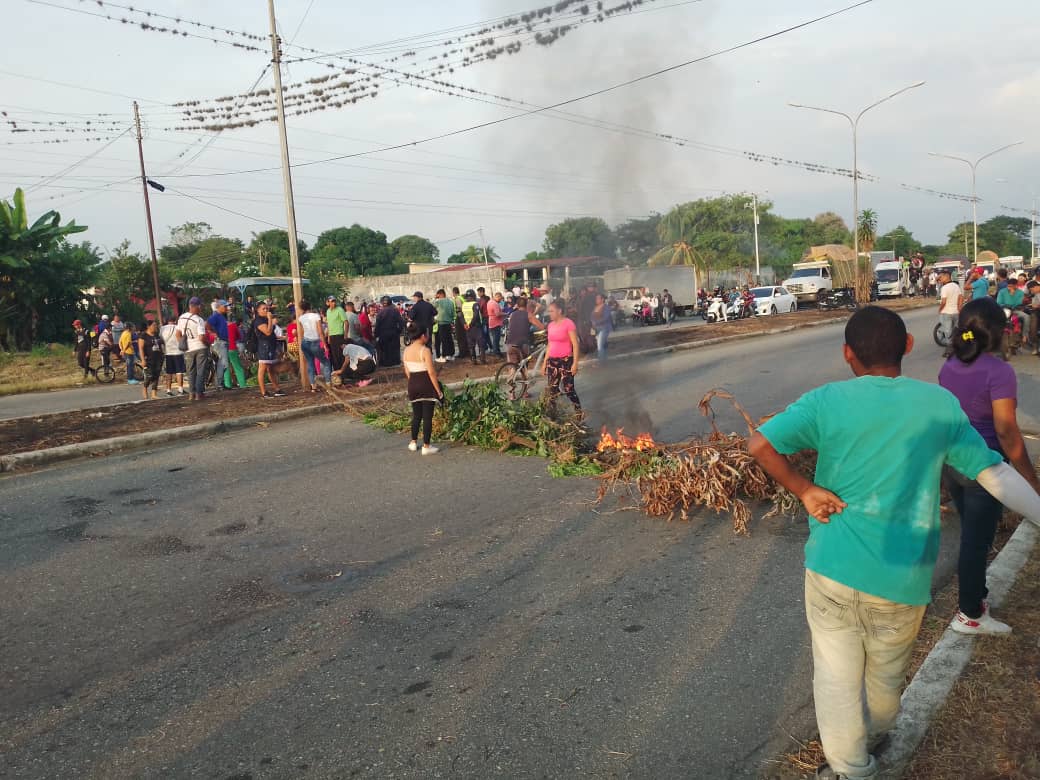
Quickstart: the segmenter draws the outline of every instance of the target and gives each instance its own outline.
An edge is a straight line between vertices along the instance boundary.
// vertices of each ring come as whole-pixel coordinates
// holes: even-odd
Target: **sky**
[[[792,101],[852,113],[909,84],[926,82],[863,115],[859,134],[860,203],[878,213],[881,233],[903,223],[924,243],[944,243],[951,226],[970,217],[970,203],[913,189],[970,195],[970,166],[930,155],[931,151],[973,159],[1006,144],[1026,141],[978,165],[979,221],[1014,208],[1028,212],[1040,190],[1040,49],[1034,43],[1040,12],[1035,0],[874,0],[833,18],[567,105],[564,114],[522,112],[569,100],[762,37],[851,5],[856,0],[658,0],[599,24],[582,24],[548,47],[521,36],[521,51],[442,76],[454,85],[481,91],[476,100],[414,88],[399,73],[422,67],[455,33],[440,32],[539,7],[516,0],[350,3],[328,0],[276,0],[279,32],[286,43],[357,59],[360,72],[383,74],[378,96],[344,108],[288,118],[287,126],[300,237],[310,245],[323,230],[357,222],[395,237],[413,232],[439,243],[443,258],[484,237],[507,260],[541,248],[546,226],[569,216],[599,216],[612,224],[720,193],[756,192],[784,216],[802,217],[833,210],[852,222],[852,179],[748,158],[740,151],[840,168],[852,166],[852,133],[845,118],[789,107]],[[141,102],[148,175],[168,188],[151,194],[156,241],[166,243],[171,228],[188,221],[207,221],[217,233],[249,241],[253,233],[286,224],[276,124],[211,133],[183,129],[176,102],[211,99],[273,86],[268,42],[236,38],[265,51],[236,49],[227,35],[181,22],[177,28],[222,41],[155,33],[87,14],[128,12],[79,0],[7,0],[5,45],[0,52],[0,109],[21,128],[52,129],[46,122],[106,121],[103,142],[84,134],[12,133],[10,124],[0,124],[0,197],[24,187],[31,215],[51,209],[90,228],[79,237],[110,251],[125,239],[138,251],[148,251],[136,146],[132,128],[132,99]],[[145,0],[134,8],[260,36],[269,32],[265,0]],[[331,73],[325,62],[348,68],[345,60],[326,58],[283,65],[287,85]],[[374,151],[509,117],[508,121],[393,151]],[[286,58],[318,56],[287,45]],[[680,146],[654,133],[696,141]],[[418,54],[388,63],[411,46]]]

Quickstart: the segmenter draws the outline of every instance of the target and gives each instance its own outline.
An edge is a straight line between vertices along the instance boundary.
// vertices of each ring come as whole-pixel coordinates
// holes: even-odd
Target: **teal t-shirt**
[[[1022,305],[1024,298],[1024,292],[1017,288],[1013,294],[1009,288],[1003,288],[997,295],[996,302],[1001,306],[1005,306],[1011,308]]]
[[[434,300],[434,305],[437,311],[436,323],[447,324],[454,323],[456,318],[455,305],[452,299],[446,298],[439,298]]]
[[[982,298],[988,296],[989,292],[989,283],[987,279],[983,277],[971,283],[972,295],[973,300]]]
[[[808,393],[760,427],[760,432],[779,453],[787,455],[808,449],[819,452],[815,483],[837,494],[848,506],[826,524],[810,518],[810,535],[806,548],[806,568],[863,592],[903,604],[924,605],[930,602],[930,588],[940,540],[939,486],[944,463],[971,479],[1002,460],[973,428],[954,395],[939,386],[904,377],[893,378],[866,376],[825,385]]]

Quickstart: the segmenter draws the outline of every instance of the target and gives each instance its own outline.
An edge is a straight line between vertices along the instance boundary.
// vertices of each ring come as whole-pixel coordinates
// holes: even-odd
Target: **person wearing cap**
[[[76,358],[78,366],[82,369],[84,378],[86,378],[90,372],[90,362],[91,340],[89,332],[84,327],[81,320],[77,319],[72,322],[74,333],[75,344],[73,352]]]
[[[481,363],[486,363],[486,354],[483,348],[483,320],[476,292],[470,289],[465,292],[462,311],[468,351],[473,365],[477,364],[479,359]]]
[[[103,331],[109,328],[109,317],[107,314],[103,314],[98,322],[95,327],[95,331],[96,335],[100,336]]]
[[[437,317],[437,310],[434,305],[424,299],[424,295],[422,291],[417,291],[412,295],[414,303],[409,313],[410,319],[420,328],[427,333],[428,339],[428,343],[432,342],[433,336],[433,327]]]
[[[940,301],[938,314],[942,330],[945,335],[945,341],[948,343],[958,318],[963,301],[963,293],[959,285],[951,280],[951,272],[949,268],[941,268],[938,275],[940,287],[939,295]]]
[[[434,326],[435,338],[435,362],[442,363],[454,360],[455,347],[452,332],[455,323],[456,315],[455,303],[448,297],[445,290],[441,288],[436,291],[433,304],[437,312]]]
[[[225,383],[230,379],[228,375],[229,363],[229,339],[227,313],[228,309],[226,300],[218,299],[212,303],[213,311],[207,322],[209,329],[214,336],[212,348],[217,355],[217,361],[215,373],[214,389],[219,391],[225,387]]]
[[[989,282],[984,271],[976,267],[971,272],[969,276],[968,284],[971,290],[971,299],[974,300],[989,296]]]
[[[340,307],[334,294],[326,297],[327,310],[325,314],[325,321],[327,328],[327,333],[332,370],[337,373],[343,365],[343,354],[342,349],[345,341],[346,313],[344,309]]]
[[[209,354],[209,346],[206,338],[209,325],[200,315],[202,300],[196,296],[189,299],[189,311],[182,314],[178,319],[175,334],[183,351],[189,388],[189,400],[194,401],[203,400],[205,393],[205,385]]]

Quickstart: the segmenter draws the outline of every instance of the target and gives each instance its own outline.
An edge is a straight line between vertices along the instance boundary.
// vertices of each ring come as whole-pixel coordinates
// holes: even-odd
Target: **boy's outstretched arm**
[[[755,432],[748,445],[749,452],[768,475],[798,498],[803,504],[809,514],[821,523],[828,523],[832,514],[840,514],[847,505],[839,497],[827,490],[816,485],[795,469],[786,456],[780,454],[764,436]]]
[[[1019,472],[1006,463],[1002,462],[980,472],[977,478],[978,484],[1009,509],[1020,514],[1028,521],[1040,528],[1040,497],[1034,489]]]

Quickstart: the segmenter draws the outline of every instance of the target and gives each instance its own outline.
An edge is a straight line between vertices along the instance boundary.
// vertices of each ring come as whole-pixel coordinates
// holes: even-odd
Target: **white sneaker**
[[[417,451],[418,447],[416,442],[415,441],[411,441],[408,445],[407,449],[412,452],[413,452]]]
[[[970,618],[962,612],[958,612],[951,625],[954,631],[968,635],[1006,635],[1012,633],[1012,627],[994,618],[986,611],[978,618]]]
[[[442,364],[448,362],[446,357],[439,357],[435,359],[435,362],[438,363]]]
[[[421,452],[422,455],[430,455],[438,453],[440,451],[438,447],[431,445],[423,445]]]

